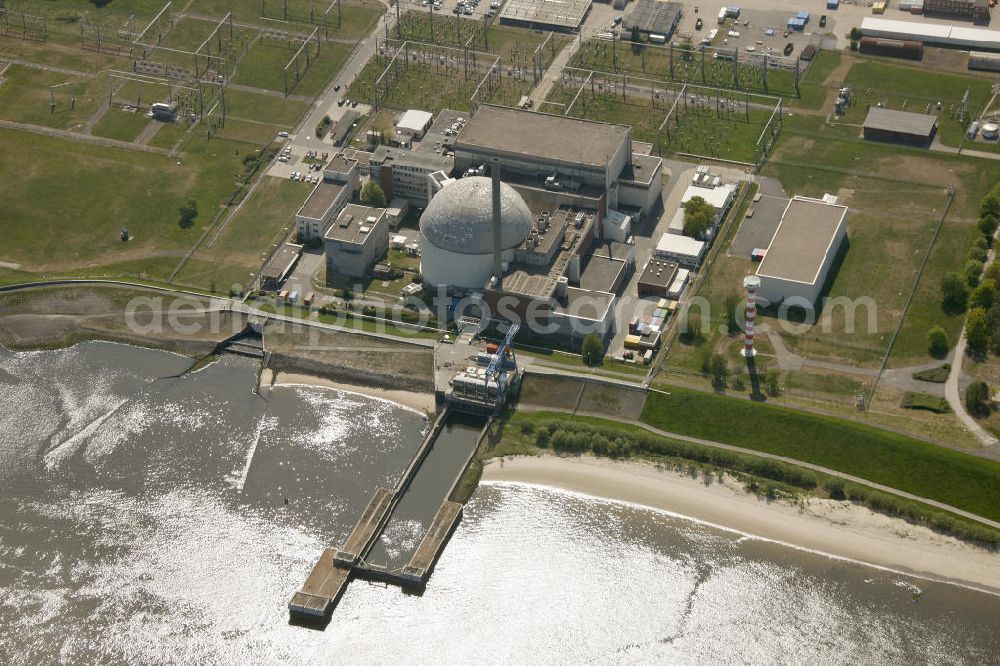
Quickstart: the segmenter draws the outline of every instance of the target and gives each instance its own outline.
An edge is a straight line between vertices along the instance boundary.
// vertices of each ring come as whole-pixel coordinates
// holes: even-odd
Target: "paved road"
[[[173,151],[168,149],[139,145],[128,142],[85,134],[24,123],[0,120],[0,127],[17,130],[25,131],[37,134],[55,137],[72,139],[83,142],[111,147],[123,148],[129,150],[156,154],[173,157]]]
[[[1000,529],[1000,522],[995,521],[938,501],[926,498],[836,470],[787,457],[714,441],[702,439],[659,429],[644,423],[630,421],[629,424],[638,426],[656,435],[699,445],[726,450],[760,458],[780,461],[832,476],[890,494],[929,505],[961,516],[996,529]],[[533,409],[537,411],[554,411],[595,417],[609,420],[608,416],[604,414],[549,408],[525,408],[521,409]]]
[[[61,279],[0,286],[0,293],[46,288],[56,286],[81,286],[90,285],[120,287],[149,292],[193,297],[210,300],[210,309],[217,311],[229,311],[264,316],[269,319],[317,329],[349,333],[421,347],[432,348],[437,344],[435,340],[424,338],[409,337],[384,333],[376,333],[349,326],[344,326],[278,314],[269,313],[235,299],[178,288],[161,287],[122,280],[102,279],[87,279]]]
[[[967,412],[960,392],[959,385],[966,348],[966,329],[964,323],[962,330],[954,352],[954,359],[951,365],[951,369],[944,388],[945,397],[949,405],[964,426],[978,438],[984,446],[995,446],[999,440],[991,433],[984,428]],[[988,255],[987,267],[996,259],[996,248],[990,248]]]

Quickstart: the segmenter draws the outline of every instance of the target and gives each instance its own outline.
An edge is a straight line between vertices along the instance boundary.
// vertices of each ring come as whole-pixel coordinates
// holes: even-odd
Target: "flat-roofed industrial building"
[[[665,2],[661,0],[635,0],[623,17],[622,25],[627,34],[631,34],[633,30],[644,36],[659,35],[665,40],[669,40],[681,18],[682,10],[681,4],[677,2]]]
[[[276,290],[290,274],[298,261],[304,246],[285,242],[270,258],[260,273],[262,290]]]
[[[869,111],[864,123],[864,138],[870,140],[898,142],[921,146],[929,145],[933,138],[937,127],[937,117],[932,115],[916,113],[873,107]]]
[[[338,213],[351,199],[351,190],[345,184],[324,179],[319,182],[296,214],[296,224],[299,242],[306,242],[316,238],[321,238]]]
[[[706,242],[685,236],[667,232],[662,235],[653,252],[655,258],[675,262],[681,266],[697,270],[700,265],[707,247]]]
[[[375,208],[349,203],[340,213],[335,223],[329,228],[324,237],[328,284],[333,284],[338,276],[363,277],[375,262],[385,255],[388,248],[389,231],[384,208]]]
[[[679,271],[679,266],[677,262],[654,257],[649,260],[641,273],[637,283],[637,289],[639,297],[648,296],[665,297],[669,295],[669,291]]]
[[[460,171],[491,164],[496,157],[505,178],[516,176],[518,186],[537,186],[559,198],[560,203],[579,205],[571,197],[593,198],[600,212],[625,206],[646,213],[660,200],[662,189],[662,159],[655,157],[632,154],[632,128],[625,126],[513,108],[485,104],[480,106],[459,134],[454,143],[455,167]]]
[[[630,127],[512,108],[486,104],[480,106],[456,139],[454,146],[456,167],[459,171],[487,163],[496,156],[504,173],[511,171],[520,175],[549,176],[558,168],[560,176],[607,189],[630,161],[632,136]]]
[[[819,199],[796,196],[789,200],[777,229],[756,272],[761,281],[757,297],[764,304],[787,304],[814,310],[839,250],[847,236],[847,207]]]
[[[338,214],[359,189],[360,183],[357,160],[346,157],[340,152],[323,168],[323,179],[317,184],[296,215],[296,228],[299,242],[307,242],[314,239],[321,239]]]
[[[563,32],[574,32],[578,30],[586,18],[591,6],[591,0],[564,0],[557,2],[550,0],[506,0],[498,17],[501,24],[538,29],[544,29]]]

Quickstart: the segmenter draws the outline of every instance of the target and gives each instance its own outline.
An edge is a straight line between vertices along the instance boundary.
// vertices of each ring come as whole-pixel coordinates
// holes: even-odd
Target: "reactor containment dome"
[[[457,180],[441,190],[432,198],[420,219],[421,271],[425,285],[450,287],[462,289],[482,289],[490,279],[493,269],[493,249],[494,227],[492,215],[492,185],[490,177],[471,176]],[[500,183],[500,198],[501,202],[500,231],[503,262],[510,262],[515,248],[522,244],[529,233],[533,222],[532,213],[519,194],[508,185]]]

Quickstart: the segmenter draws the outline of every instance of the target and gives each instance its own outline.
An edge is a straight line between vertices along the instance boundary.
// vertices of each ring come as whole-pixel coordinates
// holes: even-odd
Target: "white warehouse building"
[[[467,289],[482,289],[493,274],[493,235],[491,179],[487,177],[473,176],[451,182],[435,195],[420,218],[421,271],[425,285],[455,287]],[[505,263],[512,262],[514,255],[514,249],[523,243],[533,226],[533,215],[519,194],[507,184],[501,182],[501,222],[502,258]]]
[[[847,236],[847,206],[835,204],[835,198],[828,195],[823,200],[797,196],[790,200],[756,274],[762,280],[757,296],[763,305],[778,305],[783,303],[814,310],[839,250]]]

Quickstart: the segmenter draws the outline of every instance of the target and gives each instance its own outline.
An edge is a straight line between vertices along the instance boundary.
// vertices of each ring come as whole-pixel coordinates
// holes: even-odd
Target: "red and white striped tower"
[[[760,285],[760,278],[755,275],[747,275],[744,279],[743,284],[746,291],[745,321],[744,328],[745,345],[742,353],[744,357],[750,358],[755,355],[754,341],[756,306],[756,293]]]

